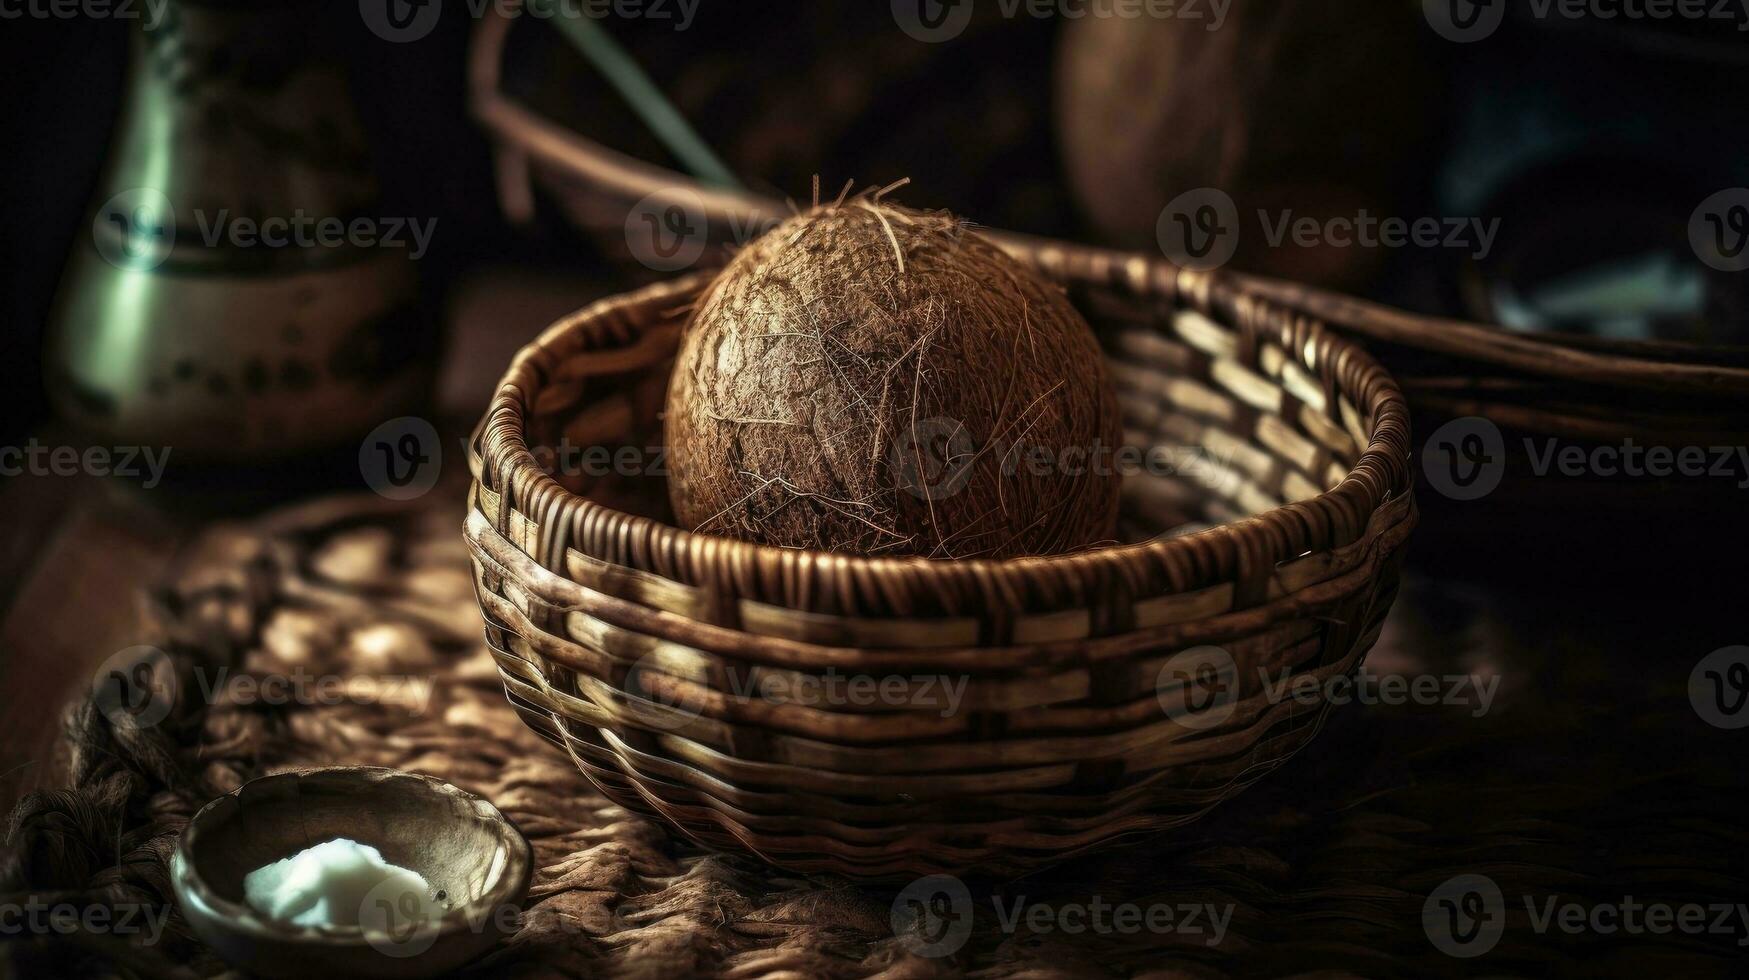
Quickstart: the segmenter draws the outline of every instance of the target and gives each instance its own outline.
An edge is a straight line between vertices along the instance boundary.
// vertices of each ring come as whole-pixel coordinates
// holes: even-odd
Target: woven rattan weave
[[[1115,840],[1187,823],[1289,758],[1317,732],[1328,706],[1289,683],[1356,671],[1394,596],[1397,560],[1414,521],[1406,407],[1394,382],[1364,354],[1307,317],[1211,288],[1211,279],[1156,263],[1074,248],[1043,248],[1029,257],[1090,316],[1112,360],[1131,445],[1196,447],[1197,465],[1136,473],[1125,481],[1128,543],[1063,556],[994,562],[879,559],[788,551],[688,533],[660,521],[660,480],[592,479],[551,448],[635,445],[647,438],[688,306],[706,281],[704,273],[606,300],[561,321],[517,356],[472,441],[473,486],[466,529],[488,636],[512,700],[529,724],[565,749],[605,794],[710,846],[748,850],[777,865],[875,878],[969,870],[1012,875]],[[858,680],[883,692],[874,701],[831,695]],[[1188,520],[1217,524],[1194,533],[1163,534]]]

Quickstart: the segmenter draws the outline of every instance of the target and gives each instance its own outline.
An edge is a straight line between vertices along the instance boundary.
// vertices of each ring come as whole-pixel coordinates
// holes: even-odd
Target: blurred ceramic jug
[[[63,276],[48,357],[48,386],[63,413],[95,436],[131,443],[174,446],[179,455],[226,460],[281,458],[358,439],[380,422],[415,409],[429,389],[433,326],[420,315],[413,264],[428,244],[436,220],[389,220],[377,215],[378,187],[362,125],[352,104],[334,36],[338,7],[310,0],[249,4],[219,0],[170,0],[158,22],[141,22],[135,34],[129,91],[87,235],[81,233]]]

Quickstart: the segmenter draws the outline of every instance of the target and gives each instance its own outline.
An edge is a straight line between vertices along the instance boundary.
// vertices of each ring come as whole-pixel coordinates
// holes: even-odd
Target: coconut
[[[789,548],[937,558],[1004,557],[1065,553],[1112,537],[1120,479],[1111,463],[1122,434],[1116,397],[1091,328],[1058,289],[947,214],[915,211],[883,202],[876,194],[809,210],[783,222],[739,253],[705,292],[688,324],[667,397],[665,428],[671,456],[669,487],[677,522],[696,531]]]

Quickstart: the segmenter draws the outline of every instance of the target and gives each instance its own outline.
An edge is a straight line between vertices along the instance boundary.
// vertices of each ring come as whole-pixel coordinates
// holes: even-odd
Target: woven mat
[[[1546,901],[1582,905],[1732,903],[1748,899],[1741,765],[1688,705],[1685,672],[1630,681],[1629,708],[1546,689],[1541,666],[1586,654],[1560,630],[1529,636],[1506,630],[1485,600],[1413,578],[1371,663],[1377,673],[1461,672],[1505,681],[1485,714],[1472,696],[1452,704],[1344,706],[1302,757],[1196,825],[1015,882],[967,881],[970,932],[936,948],[893,930],[896,889],[783,873],[744,857],[703,853],[603,800],[560,751],[529,733],[507,705],[482,638],[459,532],[462,514],[431,495],[423,507],[352,498],[318,501],[247,525],[214,528],[149,603],[158,632],[144,641],[168,651],[182,673],[173,712],[147,729],[114,724],[88,701],[70,708],[65,744],[67,789],[34,794],[14,814],[0,866],[0,903],[173,906],[164,865],[177,833],[199,805],[257,775],[296,767],[341,764],[387,766],[433,774],[493,800],[530,838],[538,870],[519,933],[471,970],[482,975],[917,977],[1277,976],[1326,971],[1367,975],[1617,973],[1729,976],[1740,962],[1749,925],[1713,934],[1571,932],[1535,921]],[[189,935],[173,910],[158,941],[100,931],[2,935],[21,975],[221,975],[226,967]],[[1502,926],[1485,958],[1455,958],[1438,948],[1438,916],[1423,918],[1431,896],[1458,875],[1485,875],[1504,896]],[[267,704],[232,683],[203,694],[222,667],[233,678],[344,678],[343,692]],[[1133,926],[1158,906],[1174,910],[1175,928]]]

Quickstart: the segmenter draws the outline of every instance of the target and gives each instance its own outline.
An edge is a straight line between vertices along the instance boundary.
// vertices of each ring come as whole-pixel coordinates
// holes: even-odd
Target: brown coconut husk
[[[938,558],[1005,557],[1063,553],[1112,537],[1120,480],[1109,465],[1080,465],[1078,452],[1108,464],[1122,437],[1117,401],[1092,330],[1060,290],[976,235],[952,215],[908,210],[869,196],[811,209],[786,221],[742,251],[711,286],[692,316],[669,390],[665,426],[672,457],[669,494],[682,527],[790,548]],[[1038,465],[1047,455],[1070,465]]]

